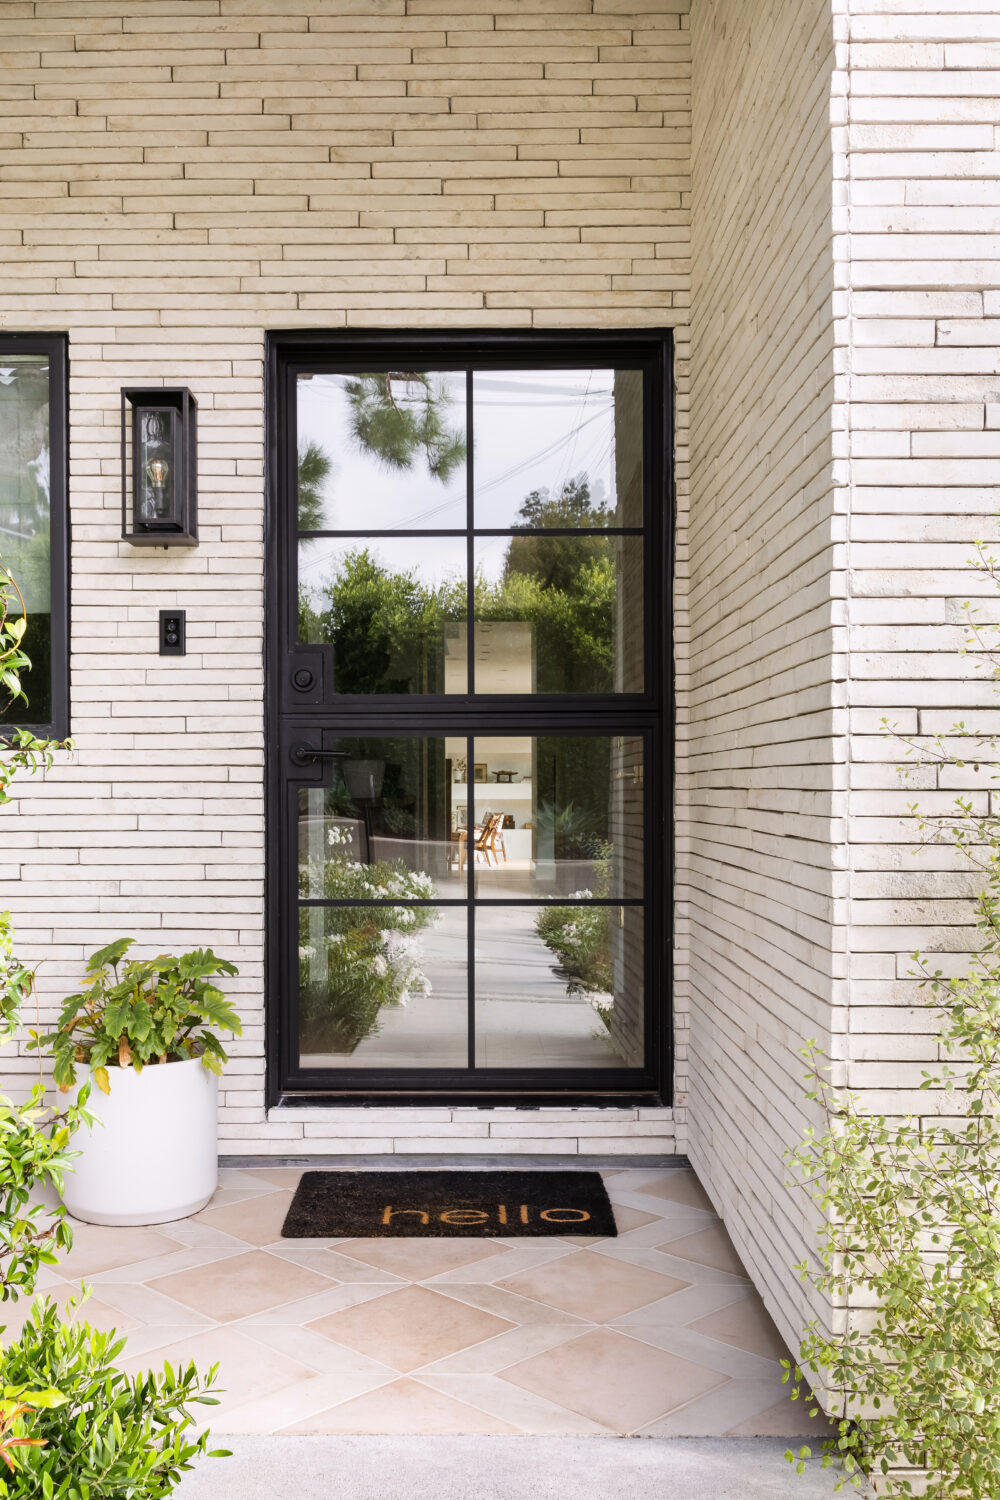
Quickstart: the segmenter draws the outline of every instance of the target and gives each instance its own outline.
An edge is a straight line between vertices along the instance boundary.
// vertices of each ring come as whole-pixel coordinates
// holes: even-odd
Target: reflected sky
[[[545,488],[555,497],[569,480],[587,474],[593,503],[614,503],[616,483],[615,464],[614,370],[587,369],[480,372],[474,373],[475,526],[492,530],[523,524],[518,514],[527,494]],[[300,451],[311,442],[322,448],[332,464],[322,488],[323,525],[331,529],[461,529],[466,524],[466,473],[461,463],[444,483],[431,474],[421,454],[408,469],[391,469],[363,451],[352,436],[345,374],[315,374],[298,377],[298,439]],[[443,393],[445,418],[450,431],[465,432],[465,375],[461,372],[432,373],[435,392]],[[399,399],[405,403],[408,391],[400,386]],[[419,400],[419,391],[410,391],[409,400]]]

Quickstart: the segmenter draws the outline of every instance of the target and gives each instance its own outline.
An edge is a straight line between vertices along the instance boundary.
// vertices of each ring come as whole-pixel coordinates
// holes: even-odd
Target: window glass
[[[557,735],[475,737],[472,793],[474,810],[475,886],[476,896],[511,899],[578,899],[642,898],[643,890],[643,748],[640,736]],[[462,787],[456,787],[456,809],[462,806]]]
[[[328,787],[302,788],[299,793],[300,895],[304,898],[341,899],[424,899],[466,896],[467,881],[460,871],[453,816],[463,803],[466,739],[368,736],[338,739],[333,746],[334,762]]]
[[[298,420],[298,525],[300,530],[426,530],[464,528],[466,521],[466,378],[464,373],[399,370],[381,373],[300,375],[297,384]]]
[[[335,692],[342,695],[457,693],[467,691],[466,632],[466,544],[464,538],[361,538],[349,540],[321,537],[299,542],[299,639],[333,646]]]
[[[551,370],[476,372],[474,376],[474,519],[476,528],[642,526],[642,373],[633,369]]]
[[[22,685],[29,700],[9,706],[6,717],[16,722],[47,724],[53,717],[52,666],[52,617],[51,456],[49,394],[49,356],[40,354],[6,354],[0,351],[0,558],[12,574],[22,597],[28,620],[22,644],[33,665],[23,676]],[[16,594],[11,593],[10,614],[19,615],[22,608]]]
[[[571,1069],[609,1068],[641,1065],[643,1050],[643,992],[642,909],[628,906],[577,905],[568,903],[541,907],[497,906],[476,908],[476,1065],[482,1067]]]
[[[360,1068],[466,1067],[468,1055],[467,909],[377,903],[331,907],[305,906],[299,909],[299,1024],[301,1065],[311,1068]]]
[[[527,534],[477,539],[475,546],[476,692],[497,692],[581,694],[642,691],[643,679],[643,548],[640,536],[588,532],[580,535],[546,536]]]

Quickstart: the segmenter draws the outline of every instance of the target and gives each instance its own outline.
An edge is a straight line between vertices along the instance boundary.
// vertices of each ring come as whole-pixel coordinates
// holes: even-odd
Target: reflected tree
[[[527,496],[520,513],[527,530],[511,538],[501,577],[495,581],[480,573],[474,580],[476,619],[483,622],[524,622],[532,624],[538,692],[612,692],[614,681],[617,562],[615,541],[594,528],[607,524],[608,508],[592,496],[587,476],[583,473],[563,486],[557,497],[538,490]],[[447,625],[466,619],[464,578],[456,577],[434,588],[421,579],[416,569],[398,572],[384,567],[372,551],[361,546],[345,555],[336,574],[310,595],[300,594],[300,640],[335,642],[337,692],[360,694],[441,690]],[[577,534],[565,538],[532,534],[536,528],[575,525]]]
[[[391,371],[384,373],[363,374],[346,381],[345,387],[350,407],[352,433],[361,449],[391,469],[410,469],[419,454],[423,454],[430,474],[444,484],[465,460],[467,448],[464,432],[448,428],[447,419],[451,396],[444,382],[418,371]]]
[[[300,628],[304,639],[336,642],[336,691],[354,694],[440,690],[439,680],[443,667],[446,622],[465,618],[464,580],[456,580],[437,589],[430,588],[414,573],[386,570],[367,548],[360,548],[346,554],[335,577],[327,581],[311,601],[300,602]]]
[[[299,447],[297,462],[297,492],[298,526],[300,531],[320,530],[323,525],[323,491],[333,467],[332,460],[322,447],[314,441]]]

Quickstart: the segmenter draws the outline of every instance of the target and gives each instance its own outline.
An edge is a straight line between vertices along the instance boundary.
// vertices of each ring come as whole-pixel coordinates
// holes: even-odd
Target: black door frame
[[[266,366],[265,669],[266,814],[266,1098],[268,1107],[323,1104],[626,1105],[670,1103],[673,1050],[670,972],[672,860],[670,789],[673,783],[673,697],[671,608],[674,524],[672,335],[670,330],[606,332],[289,330],[268,333]],[[645,861],[646,946],[646,1065],[643,1069],[575,1070],[543,1075],[516,1069],[355,1071],[336,1080],[296,1068],[290,1049],[296,1001],[288,926],[290,902],[290,787],[286,763],[292,744],[311,734],[331,739],[354,733],[472,734],[510,731],[510,713],[523,710],[526,733],[601,731],[600,710],[614,710],[616,732],[644,734],[647,767]],[[287,651],[295,640],[296,596],[293,580],[295,453],[290,388],[299,370],[368,368],[402,356],[427,368],[505,368],[637,364],[646,371],[647,414],[644,447],[647,510],[645,647],[646,685],[643,694],[596,695],[567,702],[464,695],[380,698],[375,730],[370,699],[328,697],[331,647],[296,647],[296,659],[307,687],[292,686]],[[322,766],[296,771],[296,786],[322,783]]]

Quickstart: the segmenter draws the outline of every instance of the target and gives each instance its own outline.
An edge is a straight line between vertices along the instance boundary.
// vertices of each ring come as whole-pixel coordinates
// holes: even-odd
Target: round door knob
[[[309,691],[315,685],[315,673],[311,668],[302,666],[295,669],[291,679],[293,687],[298,691],[303,692]]]

